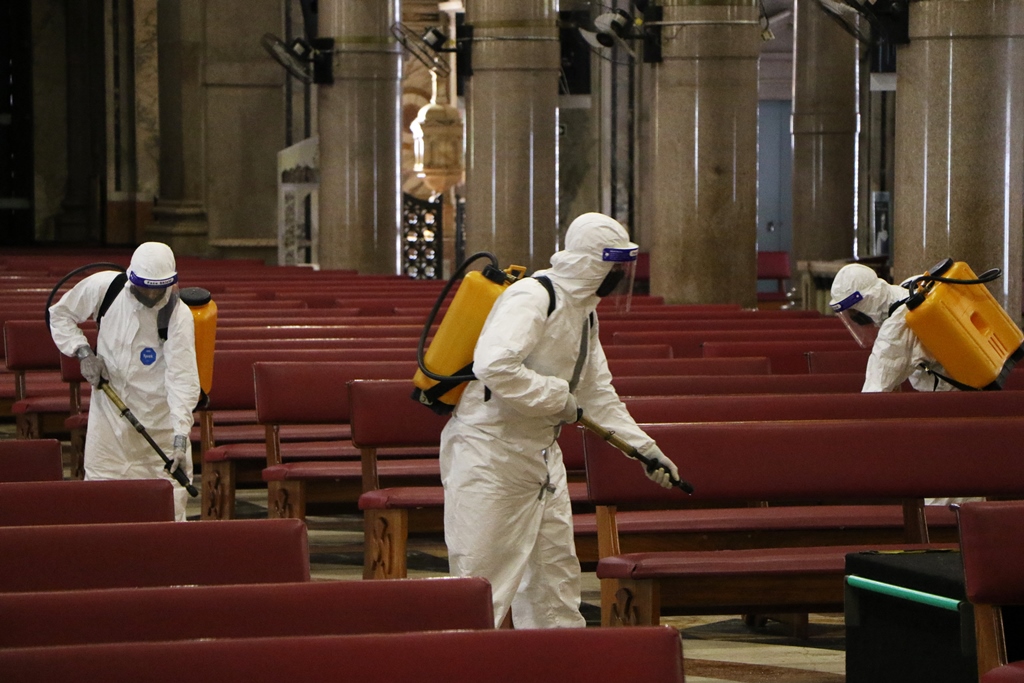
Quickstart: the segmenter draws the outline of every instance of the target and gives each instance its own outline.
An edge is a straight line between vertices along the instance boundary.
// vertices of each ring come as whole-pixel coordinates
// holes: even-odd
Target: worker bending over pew
[[[79,357],[82,374],[95,388],[107,381],[165,453],[171,453],[168,468],[146,440],[123,416],[112,400],[100,390],[92,394],[84,456],[85,480],[168,478],[180,468],[191,482],[192,462],[189,436],[193,421],[192,411],[200,397],[200,383],[196,358],[194,320],[187,306],[178,304],[176,264],[173,252],[165,243],[145,242],[134,251],[126,278],[115,271],[103,271],[84,278],[48,310],[53,341],[64,355]],[[78,324],[90,318],[98,320],[97,350],[93,351]],[[180,522],[186,519],[187,490],[175,485],[175,516]]]

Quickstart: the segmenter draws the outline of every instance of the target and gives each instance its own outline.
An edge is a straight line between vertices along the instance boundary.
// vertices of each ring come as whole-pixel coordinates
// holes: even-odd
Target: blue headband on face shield
[[[602,261],[607,262],[628,262],[637,260],[638,251],[638,247],[628,247],[626,248],[604,248],[602,255]]]
[[[159,279],[148,279],[139,276],[132,271],[129,271],[128,276],[131,283],[139,287],[148,288],[163,288],[171,285],[177,282],[177,274],[173,275],[167,278]]]
[[[830,306],[835,313],[840,313],[848,309],[857,303],[863,300],[863,296],[859,291],[855,291],[850,295],[839,302],[830,304]]]

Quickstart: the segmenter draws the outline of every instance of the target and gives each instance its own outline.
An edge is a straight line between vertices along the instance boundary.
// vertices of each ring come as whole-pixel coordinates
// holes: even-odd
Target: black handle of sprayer
[[[191,497],[197,497],[199,493],[198,489],[189,481],[183,470],[180,468],[171,473],[171,476],[188,492]],[[169,462],[165,465],[165,469],[169,471],[171,463]]]
[[[645,467],[648,473],[652,473],[656,470],[660,468],[656,461],[641,454],[635,450],[631,455],[642,463]],[[694,493],[694,487],[687,481],[680,479],[671,479],[671,485],[689,494]]]

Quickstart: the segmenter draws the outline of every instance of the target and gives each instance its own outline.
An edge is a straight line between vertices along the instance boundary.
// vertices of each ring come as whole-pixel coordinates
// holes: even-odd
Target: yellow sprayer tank
[[[488,266],[483,273],[474,270],[464,277],[424,357],[424,364],[431,373],[442,375],[464,374],[468,365],[472,362],[476,343],[487,317],[497,298],[515,278],[526,272],[522,266],[510,266],[504,273],[496,268]],[[437,399],[448,406],[456,405],[467,385],[464,381]],[[439,383],[417,369],[413,379],[414,386],[425,392]]]
[[[910,297],[906,319],[908,326],[919,338],[924,346],[942,365],[949,377],[977,389],[999,389],[1021,354],[1020,349],[1024,334],[995,299],[984,284],[969,285],[931,282],[922,287],[923,297]],[[977,276],[965,262],[956,262],[943,272],[934,274],[946,278],[962,280],[976,280]]]
[[[197,287],[183,288],[179,293],[182,301],[188,306],[193,316],[195,331],[195,348],[201,388],[208,395],[212,389],[214,352],[217,322],[217,306],[208,290]]]

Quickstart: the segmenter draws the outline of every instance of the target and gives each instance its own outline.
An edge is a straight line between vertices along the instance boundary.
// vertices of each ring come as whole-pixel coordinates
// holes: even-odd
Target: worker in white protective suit
[[[174,254],[166,244],[148,241],[134,251],[124,284],[112,290],[117,271],[100,272],[84,278],[49,309],[51,335],[62,354],[79,357],[83,376],[96,388],[105,379],[172,462],[167,470],[163,460],[125,418],[102,391],[92,391],[84,456],[85,480],[168,478],[180,467],[192,480],[192,462],[189,436],[193,421],[193,410],[200,396],[193,318],[187,306],[177,301],[177,275]],[[78,324],[98,315],[109,289],[113,300],[100,319],[96,351],[92,350]],[[175,482],[174,487],[176,519],[184,522],[187,491]],[[165,340],[157,328],[166,325]]]
[[[901,303],[909,297],[909,291],[902,286],[892,285],[876,275],[874,270],[861,264],[845,265],[838,273],[831,289],[831,307],[843,321],[860,345],[866,348],[870,342],[872,350],[868,363],[862,392],[892,392],[906,380],[918,391],[948,391],[956,388],[927,371],[946,374],[944,369],[922,344],[917,336],[906,324],[907,307]],[[926,505],[944,505],[982,499],[968,498],[927,498]]]
[[[908,379],[917,391],[944,391],[954,389],[951,385],[931,374],[929,370],[945,374],[942,367],[906,323],[907,306],[901,304],[909,297],[909,291],[902,286],[892,285],[876,275],[874,270],[861,264],[851,264],[843,267],[836,275],[831,290],[831,308],[839,316],[861,346],[872,350],[869,358],[862,392],[891,392]]]
[[[666,487],[679,478],[677,468],[633,420],[611,386],[611,377],[598,335],[596,307],[635,262],[637,248],[618,221],[598,213],[586,213],[573,221],[565,236],[565,249],[551,256],[551,268],[534,274],[549,279],[555,299],[537,277],[522,278],[506,289],[497,300],[486,321],[475,348],[472,370],[478,379],[469,383],[442,435],[440,457],[445,496],[444,523],[451,575],[483,577],[491,582],[496,626],[502,624],[510,608],[516,628],[582,627],[580,565],[575,553],[570,502],[561,452],[556,440],[562,425],[576,422],[582,413],[616,433],[657,464],[649,478]]]

